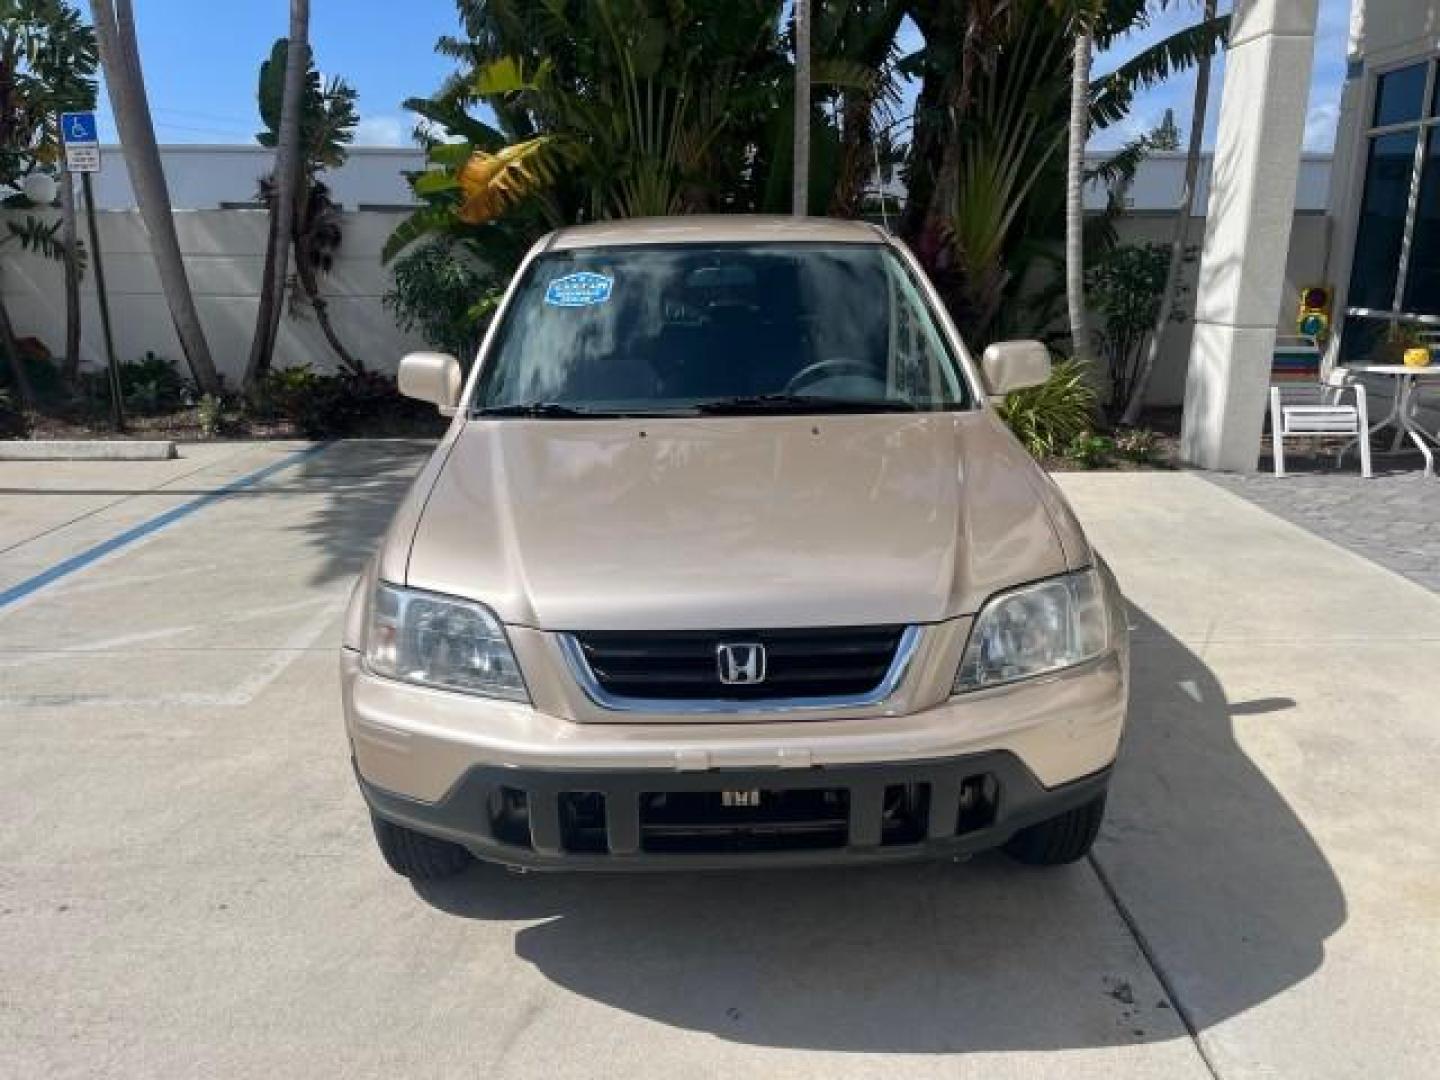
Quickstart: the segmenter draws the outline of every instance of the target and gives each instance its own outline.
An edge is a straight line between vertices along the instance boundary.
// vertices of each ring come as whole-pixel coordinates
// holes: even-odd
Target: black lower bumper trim
[[[1110,768],[1055,788],[1045,788],[1015,755],[999,751],[947,759],[798,769],[722,769],[699,772],[522,770],[477,766],[467,771],[442,800],[429,804],[380,789],[356,774],[369,807],[377,816],[422,833],[462,844],[482,859],[529,869],[682,869],[893,861],[954,858],[999,846],[1021,829],[1088,802],[1106,790]]]

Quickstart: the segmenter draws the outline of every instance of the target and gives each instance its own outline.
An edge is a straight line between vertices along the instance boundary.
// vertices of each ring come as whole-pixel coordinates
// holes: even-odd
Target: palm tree
[[[793,160],[792,185],[792,215],[799,217],[808,214],[810,167],[811,104],[811,28],[812,24],[810,0],[794,0],[793,10],[795,53]]]
[[[1194,209],[1211,74],[1212,58],[1208,52],[1200,58],[1197,68],[1182,196],[1172,235],[1168,269],[1154,329],[1131,390],[1130,399],[1125,405],[1121,423],[1133,426],[1139,422],[1164,335],[1172,317]],[[1208,22],[1216,20],[1217,0],[1205,0],[1204,19]],[[1173,127],[1173,116],[1167,110],[1166,118]]]
[[[898,70],[920,81],[905,171],[908,195],[898,232],[916,251],[966,335],[978,345],[1015,332],[1030,333],[1051,324],[1050,308],[1066,296],[1065,245],[1050,239],[1066,233],[1070,158],[1063,152],[1075,115],[1074,29],[1077,11],[1089,13],[1092,50],[1102,53],[1122,35],[1145,24],[1151,7],[1162,7],[1173,0],[911,0],[909,13],[923,37],[924,46],[898,62]],[[1088,125],[1098,131],[1126,119],[1136,93],[1216,50],[1229,23],[1227,16],[1183,28],[1100,78],[1087,80]],[[1106,174],[1117,177],[1139,157],[1134,145]]]
[[[291,0],[288,44],[284,51],[284,75],[275,165],[275,195],[271,210],[266,256],[252,346],[243,379],[246,392],[253,392],[260,378],[270,367],[278,331],[289,259],[289,249],[303,164],[300,145],[304,93],[310,65],[308,0]],[[280,57],[278,43],[271,64]]]
[[[1074,358],[1085,365],[1093,359],[1093,352],[1084,292],[1084,153],[1090,131],[1090,80],[1094,43],[1091,26],[1092,14],[1082,9],[1076,15],[1072,66],[1066,171],[1066,220],[1065,243],[1066,289],[1071,339]]]
[[[61,211],[66,313],[65,378],[72,382],[78,369],[81,332],[79,289],[84,256],[79,243],[73,181],[64,164],[59,128],[59,113],[94,109],[97,90],[95,75],[98,63],[94,33],[67,0],[20,0],[11,4],[5,19],[7,95],[20,110],[7,113],[13,120],[28,115],[32,123],[31,167],[58,172]]]
[[[97,42],[105,79],[131,179],[174,326],[193,378],[202,393],[219,394],[221,387],[185,271],[166,182],[155,138],[138,50],[131,0],[92,0]]]
[[[307,74],[301,109],[300,184],[291,224],[295,276],[289,308],[297,311],[302,303],[309,307],[342,368],[354,374],[364,373],[364,366],[345,346],[334,328],[320,284],[321,278],[331,271],[343,240],[341,209],[333,200],[329,186],[320,179],[325,170],[345,164],[358,120],[355,90],[338,76],[323,82],[313,66]],[[268,128],[257,136],[262,145],[273,146],[279,141],[279,88],[265,74],[284,68],[283,40],[262,73],[259,98],[262,117]],[[274,207],[277,187],[274,175],[260,179],[260,197],[267,206]]]
[[[66,0],[19,0],[10,4],[0,25],[0,182],[16,187],[25,175],[37,172],[52,174],[61,158],[58,113],[93,107],[96,90],[94,75],[97,63],[93,33]],[[62,259],[65,269],[66,321],[65,372],[71,378],[78,363],[80,318],[78,291],[83,258],[75,234],[73,188],[61,162],[62,242],[55,244],[53,230],[32,218],[18,231],[10,229],[6,240],[18,240],[26,249]],[[13,362],[17,393],[25,404],[33,404],[27,374],[12,349],[14,334],[7,312],[0,311],[0,338]]]

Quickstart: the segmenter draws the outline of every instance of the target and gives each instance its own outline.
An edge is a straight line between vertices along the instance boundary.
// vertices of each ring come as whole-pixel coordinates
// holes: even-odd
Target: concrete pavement
[[[1433,708],[1440,670],[1440,599],[1188,475],[1067,475],[1064,483],[1137,607],[1135,718],[1096,863],[1042,873],[987,856],[969,864],[759,875],[522,877],[487,868],[417,893],[381,865],[350,777],[336,698],[334,648],[347,587],[426,451],[420,443],[338,443],[0,607],[0,1066],[5,1075],[444,1076],[905,1076],[1066,1077],[1427,1076],[1440,1046],[1440,878]],[[177,462],[0,466],[0,591],[299,451],[300,446],[187,446]]]

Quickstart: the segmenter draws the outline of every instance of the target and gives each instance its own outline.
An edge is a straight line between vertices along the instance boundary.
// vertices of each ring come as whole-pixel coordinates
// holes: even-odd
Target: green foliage
[[[1166,280],[1170,254],[1169,246],[1151,243],[1118,245],[1108,250],[1088,268],[1086,276],[1087,297],[1092,308],[1103,321],[1097,338],[1107,363],[1110,386],[1109,402],[1112,408],[1121,409],[1129,401],[1135,378],[1154,329]],[[1184,296],[1186,289],[1182,285],[1177,290],[1177,301]],[[1185,317],[1177,310],[1173,320],[1180,321]]]
[[[490,316],[502,293],[503,283],[474,257],[462,242],[440,238],[411,249],[393,267],[393,288],[385,295],[385,304],[392,312],[402,330],[418,332],[432,348],[458,356],[467,365],[476,352]]]
[[[1092,85],[1092,120],[1100,128],[1120,122],[1127,117],[1136,95],[1193,66],[1203,55],[1216,53],[1226,43],[1232,18],[1226,14],[1184,28],[1145,49],[1105,76],[1095,80]],[[1142,28],[1148,21],[1147,5],[1120,0],[1107,6],[1127,13],[1138,8],[1138,13],[1127,29]]]
[[[15,186],[21,178],[35,170],[54,172],[60,157],[58,113],[94,108],[97,90],[95,75],[99,63],[93,29],[86,25],[77,8],[64,0],[5,0],[0,5],[0,107],[0,184]]]
[[[1158,462],[1160,450],[1160,438],[1154,431],[1141,428],[1126,428],[1117,432],[1113,439],[1115,452],[1124,459],[1138,465],[1151,465]]]
[[[1043,335],[1063,296],[1060,238],[1064,235],[1066,144],[1076,5],[1043,0],[1010,0],[1006,3],[913,3],[906,12],[923,36],[925,46],[900,61],[900,70],[919,82],[905,176],[909,199],[897,230],[917,253],[967,337],[977,348],[997,339]],[[1136,92],[1187,66],[1222,42],[1229,18],[1185,29],[1127,61],[1116,73],[1095,81],[1090,120],[1097,131],[1126,118]],[[1085,7],[1098,46],[1102,48],[1148,26],[1154,5],[1143,0],[1106,0]],[[1135,146],[1099,176],[1114,191],[1149,144]],[[1113,243],[1113,222],[1104,217],[1087,222],[1086,249]]]
[[[20,407],[12,394],[7,389],[0,389],[0,439],[14,439],[25,438],[29,433],[29,425],[28,418]]]
[[[5,235],[0,237],[0,247],[11,241],[17,242],[23,250],[37,254],[47,259],[58,260],[63,257],[63,245],[59,235],[63,223],[57,219],[48,223],[29,215],[22,221],[5,220]]]
[[[226,409],[224,400],[219,395],[205,394],[197,404],[197,419],[203,438],[215,438],[223,433],[226,423]]]
[[[1175,152],[1181,150],[1181,134],[1172,108],[1167,108],[1160,122],[1150,134],[1150,144],[1156,150],[1168,152]]]
[[[1090,470],[1104,468],[1112,464],[1116,448],[1114,440],[1106,436],[1088,431],[1077,435],[1067,444],[1064,455],[1067,460],[1084,469]]]
[[[359,121],[356,91],[341,78],[322,79],[312,62],[307,71],[301,95],[299,182],[294,193],[293,215],[290,227],[296,273],[287,284],[290,315],[314,314],[340,364],[356,374],[363,372],[364,364],[346,349],[330,320],[328,303],[322,295],[321,280],[331,271],[343,241],[343,219],[340,206],[333,200],[330,187],[320,178],[327,169],[336,168],[345,163]],[[275,43],[270,58],[262,64],[256,96],[264,129],[256,138],[264,147],[278,147],[288,43],[282,38]],[[259,180],[259,198],[272,210],[279,190],[273,174]]]
[[[374,373],[343,372],[334,374],[320,374],[304,365],[269,371],[258,388],[252,406],[254,419],[278,419],[291,422],[308,438],[341,437],[358,434],[383,434],[391,424],[412,428],[436,415],[432,407],[403,398],[399,393],[394,379]]]
[[[143,357],[135,361],[121,362],[117,368],[123,403],[127,413],[142,416],[155,416],[167,414],[189,406],[196,396],[193,385],[168,359],[148,351]],[[100,368],[83,372],[79,378],[79,396],[92,410],[102,413],[110,407],[111,385],[108,369]]]
[[[1014,391],[999,406],[999,414],[1030,453],[1037,457],[1055,457],[1078,436],[1089,430],[1095,414],[1096,396],[1087,379],[1084,365],[1073,359],[1056,364],[1049,380],[1040,386]]]
[[[33,395],[32,405],[38,408],[45,408],[63,403],[70,395],[61,371],[48,350],[37,338],[24,338],[18,341],[17,345],[27,382]],[[18,396],[19,387],[15,386],[14,371],[6,358],[0,356],[0,389],[7,388]]]
[[[521,228],[529,240],[552,227],[605,218],[697,212],[781,210],[789,207],[793,73],[786,35],[785,5],[774,0],[621,0],[458,0],[465,39],[442,39],[439,49],[462,64],[435,96],[405,103],[425,122],[421,131],[433,140],[428,170],[411,179],[424,207],[398,228],[386,248],[387,260],[424,237],[442,234],[470,241],[502,277],[514,266],[489,249],[495,223]],[[903,6],[898,0],[864,0],[817,10],[813,40],[812,204],[819,210],[831,204],[842,160],[838,105],[848,101],[857,111],[851,134],[868,127],[872,109],[888,107],[886,67]],[[470,115],[482,103],[495,114],[494,127]]]
[[[193,398],[193,388],[169,360],[149,350],[140,360],[119,364],[119,381],[127,412],[143,415],[163,414],[186,406]]]
[[[301,152],[306,174],[311,177],[323,170],[343,166],[359,120],[356,91],[339,76],[324,80],[312,63],[307,73],[302,93],[301,132]],[[257,94],[260,116],[266,128],[255,136],[262,146],[274,148],[278,145],[282,106],[284,76],[289,44],[283,37],[274,44],[270,58],[261,64]]]

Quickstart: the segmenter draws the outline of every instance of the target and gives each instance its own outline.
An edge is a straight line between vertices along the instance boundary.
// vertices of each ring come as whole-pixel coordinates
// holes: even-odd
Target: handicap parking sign
[[[96,118],[93,112],[61,113],[60,120],[60,131],[66,154],[66,161],[69,171],[79,173],[100,171],[100,156]]]
[[[98,136],[95,113],[89,112],[81,113],[63,113],[61,119],[63,138],[68,143],[98,143]]]

